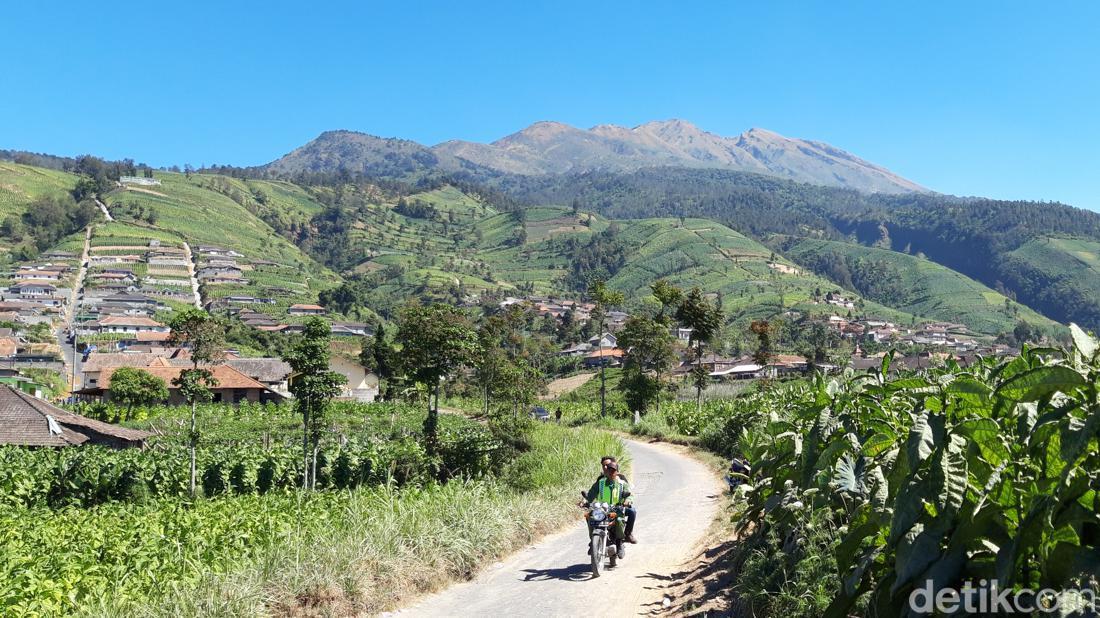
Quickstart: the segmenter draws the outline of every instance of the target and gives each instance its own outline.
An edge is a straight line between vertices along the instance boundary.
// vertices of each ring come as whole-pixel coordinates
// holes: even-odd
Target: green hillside
[[[13,214],[18,215],[24,212],[28,204],[38,198],[48,196],[60,196],[72,190],[76,183],[78,176],[60,171],[23,165],[0,160],[0,217]]]
[[[1064,321],[1077,320],[1084,324],[1100,324],[1100,242],[1092,240],[1049,236],[1032,240],[1006,254],[1002,271],[1006,284],[1019,291],[1022,297],[1045,299],[1042,310],[1052,317]]]
[[[903,253],[848,243],[813,239],[787,238],[777,244],[784,254],[800,264],[826,276],[852,290],[901,310],[942,320],[964,323],[980,333],[995,334],[1012,331],[1017,322],[1022,320],[1049,332],[1060,330],[1057,324],[1027,307],[1011,301],[1000,293],[964,275],[932,261]]]
[[[576,265],[604,252],[620,256],[609,269],[611,285],[627,293],[629,308],[651,302],[648,284],[661,277],[685,287],[698,286],[719,296],[731,321],[771,316],[791,309],[810,314],[832,314],[837,308],[814,300],[840,288],[825,278],[798,268],[765,246],[725,226],[703,219],[651,219],[614,221],[560,207],[533,207],[520,213],[499,212],[449,187],[405,197],[403,206],[379,200],[357,208],[350,236],[360,258],[354,270],[359,276],[354,293],[346,295],[386,315],[411,295],[466,303],[487,293],[499,296],[545,295],[582,296]],[[930,317],[893,309],[850,294],[864,313],[907,323]]]
[[[397,199],[370,185],[303,187],[284,181],[235,178],[221,175],[155,172],[159,185],[121,187],[101,196],[119,223],[97,229],[97,242],[107,242],[111,235],[134,237],[163,235],[192,245],[217,245],[240,252],[247,282],[203,286],[204,300],[237,294],[276,298],[276,304],[256,308],[283,316],[289,303],[317,301],[320,292],[338,287],[342,279],[320,263],[325,262],[355,278],[355,292],[332,304],[335,311],[365,316],[377,311],[387,315],[410,296],[467,303],[485,296],[583,295],[584,279],[601,268],[609,272],[611,285],[626,292],[635,306],[648,298],[648,283],[663,277],[685,287],[697,286],[717,295],[732,320],[771,316],[789,310],[817,315],[839,310],[820,301],[824,293],[846,289],[856,305],[853,311],[906,323],[931,319],[963,322],[977,332],[993,335],[1011,330],[1020,319],[1054,333],[1054,323],[988,287],[936,263],[901,253],[837,241],[794,239],[772,243],[778,252],[729,227],[703,218],[610,219],[591,213],[553,206],[530,207],[520,212],[506,210],[448,184]],[[1087,313],[1091,298],[1100,297],[1098,272],[1100,242],[1042,237],[1008,254],[1020,273],[1019,280],[1004,280],[1004,288],[1036,295],[1026,285],[1043,286],[1071,299],[1065,315]],[[69,192],[78,178],[72,174],[0,161],[0,216],[21,215],[35,198]]]
[[[201,245],[214,245],[234,250],[245,257],[238,259],[246,270],[247,285],[225,284],[203,286],[203,300],[233,295],[248,295],[277,298],[277,305],[256,306],[260,310],[282,315],[289,304],[316,301],[318,291],[339,285],[339,277],[310,258],[258,216],[265,211],[254,208],[254,188],[261,190],[269,212],[281,213],[284,219],[303,225],[322,207],[310,199],[304,190],[288,183],[253,181],[244,182],[222,176],[195,174],[188,178],[183,174],[158,172],[154,175],[161,185],[120,188],[103,197],[117,221],[188,242],[194,251]],[[260,268],[250,266],[253,261],[273,262]],[[109,227],[97,232],[97,237],[110,234]]]

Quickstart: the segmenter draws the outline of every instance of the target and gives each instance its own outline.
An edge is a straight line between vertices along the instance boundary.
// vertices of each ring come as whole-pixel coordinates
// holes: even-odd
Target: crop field
[[[1019,319],[1047,329],[1056,329],[1057,325],[1027,307],[1016,304],[1014,312],[1006,312],[1006,297],[972,279],[926,259],[897,252],[832,241],[801,239],[784,252],[793,259],[807,263],[814,263],[831,254],[854,260],[873,260],[890,264],[905,296],[890,305],[913,313],[941,320],[965,323],[978,332],[993,335],[1012,330]]]
[[[186,410],[160,407],[137,410],[132,425],[157,428],[164,433],[150,450],[97,449],[34,451],[0,448],[0,540],[8,550],[0,558],[0,612],[51,615],[139,609],[165,615],[207,615],[217,607],[235,614],[271,613],[280,605],[314,594],[319,583],[369,614],[382,610],[414,591],[437,586],[508,550],[516,535],[548,530],[574,513],[565,497],[590,474],[589,465],[603,453],[622,453],[618,440],[597,432],[535,426],[526,431],[531,448],[515,460],[481,424],[444,414],[441,457],[428,459],[418,439],[423,410],[402,404],[336,405],[330,418],[333,435],[323,443],[318,491],[300,492],[300,420],[285,406],[201,406],[200,498],[186,497],[186,453],[181,435]],[[431,557],[415,540],[444,524],[452,533],[435,536]],[[404,561],[419,561],[420,569],[391,569]],[[499,477],[489,475],[504,464],[503,456],[513,458]],[[302,567],[314,576],[299,580]],[[64,479],[54,473],[61,468],[70,471]],[[438,483],[440,471],[453,480]]]
[[[208,244],[232,248],[247,256],[254,256],[294,266],[302,265],[305,270],[304,280],[313,281],[321,288],[328,286],[334,280],[332,275],[317,265],[286,240],[272,233],[270,228],[252,213],[226,196],[207,187],[213,180],[202,175],[195,175],[189,180],[182,174],[157,172],[156,176],[163,184],[156,189],[158,194],[130,191],[116,191],[107,196],[108,204],[137,202],[157,213],[157,228],[174,232],[177,238],[184,238],[193,245]]]
[[[65,172],[13,163],[0,160],[0,217],[12,214],[18,215],[25,211],[27,204],[40,197],[67,194],[76,184],[77,176]]]

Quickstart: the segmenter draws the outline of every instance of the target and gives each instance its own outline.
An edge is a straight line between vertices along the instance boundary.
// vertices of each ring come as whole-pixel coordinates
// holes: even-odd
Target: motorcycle
[[[590,534],[589,552],[591,560],[591,569],[594,577],[599,577],[603,568],[604,558],[608,557],[608,568],[614,568],[619,560],[625,558],[625,529],[627,518],[624,506],[618,505],[612,506],[605,502],[598,502],[590,503],[584,502],[582,507],[586,509],[585,516],[589,526]]]
[[[748,482],[751,478],[752,470],[747,460],[744,459],[734,458],[730,463],[727,474],[725,478],[731,492],[735,491],[737,487]]]

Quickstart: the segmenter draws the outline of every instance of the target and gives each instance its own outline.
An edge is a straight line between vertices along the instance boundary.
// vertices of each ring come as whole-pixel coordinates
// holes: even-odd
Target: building
[[[100,333],[110,333],[169,332],[169,327],[148,317],[123,315],[111,315],[87,324],[83,327],[88,331]]]
[[[0,384],[0,444],[34,447],[63,447],[93,444],[119,448],[142,446],[145,440],[153,434],[148,432],[124,428],[84,417],[64,410],[6,384]]]
[[[234,358],[225,360],[225,364],[235,369],[253,379],[263,384],[268,388],[284,396],[289,396],[289,380],[292,370],[289,364],[279,358]]]
[[[227,364],[217,364],[203,367],[212,373],[217,384],[210,389],[213,394],[213,402],[235,404],[245,402],[260,403],[281,401],[286,397]],[[187,403],[178,386],[173,383],[190,364],[180,366],[172,359],[161,357],[147,366],[134,366],[164,380],[169,392],[168,405],[183,405]],[[100,370],[96,386],[87,386],[76,394],[107,402],[111,400],[110,387],[111,378],[119,366]]]
[[[728,367],[709,373],[712,378],[726,380],[739,380],[763,377],[764,373],[764,367],[758,364],[750,362],[743,362],[743,363]]]
[[[119,183],[123,185],[129,185],[129,184],[145,186],[154,186],[161,185],[161,181],[151,177],[124,176],[120,176]]]
[[[623,350],[615,348],[609,349],[596,349],[586,355],[582,363],[587,367],[616,366],[621,365],[624,354]]]
[[[379,394],[379,380],[377,375],[369,371],[357,362],[340,355],[335,354],[331,356],[329,369],[343,375],[347,380],[339,397],[344,399],[361,402],[373,402]]]
[[[617,346],[617,337],[610,333],[605,333],[601,336],[594,336],[588,340],[588,344],[593,348],[613,348]]]
[[[333,322],[331,325],[331,335],[335,337],[356,337],[371,336],[374,334],[370,329],[368,325],[362,323],[342,322]]]
[[[290,306],[287,310],[287,315],[325,315],[326,311],[323,307],[313,304],[295,304]]]
[[[50,270],[30,269],[25,268],[18,270],[15,274],[15,278],[24,281],[50,281],[55,282],[60,280],[62,276],[61,272],[57,270]]]
[[[22,280],[8,287],[9,293],[25,298],[51,297],[57,292],[57,287],[44,281],[38,280]]]

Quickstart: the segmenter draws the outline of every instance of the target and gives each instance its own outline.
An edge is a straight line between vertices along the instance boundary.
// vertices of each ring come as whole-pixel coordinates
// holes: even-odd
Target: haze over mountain
[[[409,140],[380,138],[352,131],[329,131],[265,167],[276,173],[352,171],[385,176],[413,175],[429,170],[537,175],[608,171],[626,171],[659,166],[729,169],[763,174],[820,185],[850,188],[866,192],[903,193],[928,191],[922,186],[845,151],[821,142],[790,138],[757,127],[734,137],[719,136],[682,120],[653,121],[633,128],[604,124],[586,130],[555,122],[542,121],[488,144],[455,140],[428,147]]]

